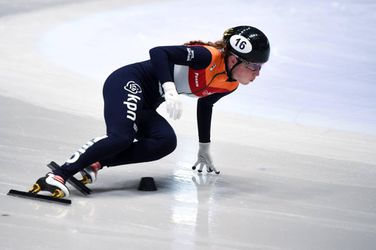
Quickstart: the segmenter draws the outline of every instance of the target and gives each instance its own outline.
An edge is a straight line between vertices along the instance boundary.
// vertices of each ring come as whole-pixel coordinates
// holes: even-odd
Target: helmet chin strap
[[[234,82],[232,81],[237,81],[232,77],[232,73],[235,68],[240,64],[243,63],[238,59],[237,58],[237,62],[233,65],[231,69],[228,68],[227,60],[229,55],[227,55],[225,62],[227,75],[228,77],[227,81]]]

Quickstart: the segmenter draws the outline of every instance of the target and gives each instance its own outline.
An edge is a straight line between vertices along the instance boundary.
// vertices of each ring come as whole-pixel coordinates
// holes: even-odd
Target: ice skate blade
[[[24,198],[49,202],[62,204],[66,205],[70,205],[72,203],[71,200],[67,199],[59,198],[55,198],[51,196],[38,194],[29,192],[27,192],[16,190],[11,189],[10,191],[9,189],[8,195],[13,196]]]

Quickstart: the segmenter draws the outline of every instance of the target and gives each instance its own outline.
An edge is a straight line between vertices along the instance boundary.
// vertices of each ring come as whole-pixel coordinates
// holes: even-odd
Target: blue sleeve
[[[186,65],[196,69],[202,69],[207,67],[210,63],[212,58],[209,50],[202,46],[163,46],[152,48],[149,52],[154,74],[155,74],[161,84],[168,81],[173,81],[173,67],[175,64],[182,65]]]
[[[198,130],[199,142],[205,143],[210,142],[211,135],[210,133],[211,129],[211,125],[212,115],[213,106],[218,100],[227,95],[233,92],[232,90],[232,92],[222,93],[218,93],[214,94],[204,97],[198,99],[197,106],[197,122]]]

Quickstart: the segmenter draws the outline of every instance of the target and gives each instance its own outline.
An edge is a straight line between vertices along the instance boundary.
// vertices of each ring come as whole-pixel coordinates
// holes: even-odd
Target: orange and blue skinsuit
[[[235,90],[238,86],[238,82],[228,80],[225,62],[220,50],[209,46],[196,45],[198,46],[172,46],[156,47],[150,50],[150,60],[127,65],[113,72],[106,80],[103,88],[104,106],[104,116],[106,124],[106,134],[89,141],[69,158],[59,170],[53,172],[67,180],[67,179],[91,164],[98,161],[103,166],[112,166],[157,160],[171,153],[176,147],[176,136],[171,126],[155,109],[164,101],[161,84],[169,81],[175,83],[178,93],[185,94],[198,97],[197,108],[197,117],[199,142],[210,142],[210,131],[212,111],[213,106],[219,99]]]

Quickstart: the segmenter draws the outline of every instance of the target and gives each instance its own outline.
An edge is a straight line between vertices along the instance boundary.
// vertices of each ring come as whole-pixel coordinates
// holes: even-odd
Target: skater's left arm
[[[213,171],[217,174],[221,173],[214,166],[212,158],[210,153],[211,133],[211,126],[213,107],[216,102],[223,97],[227,95],[232,92],[225,93],[219,93],[213,94],[209,96],[198,99],[197,106],[197,121],[199,141],[199,147],[198,158],[192,169],[195,170],[197,166],[199,167],[198,171],[202,172],[203,167],[206,166],[208,173]]]
[[[173,65],[186,65],[192,68],[199,69],[205,69],[210,63],[212,58],[209,50],[201,46],[185,46],[181,45],[179,46],[161,46],[153,48],[149,51],[151,61],[155,75],[159,81],[164,92],[164,97],[166,101],[166,108],[170,118],[179,119],[182,113],[182,104],[178,96],[173,76]]]

